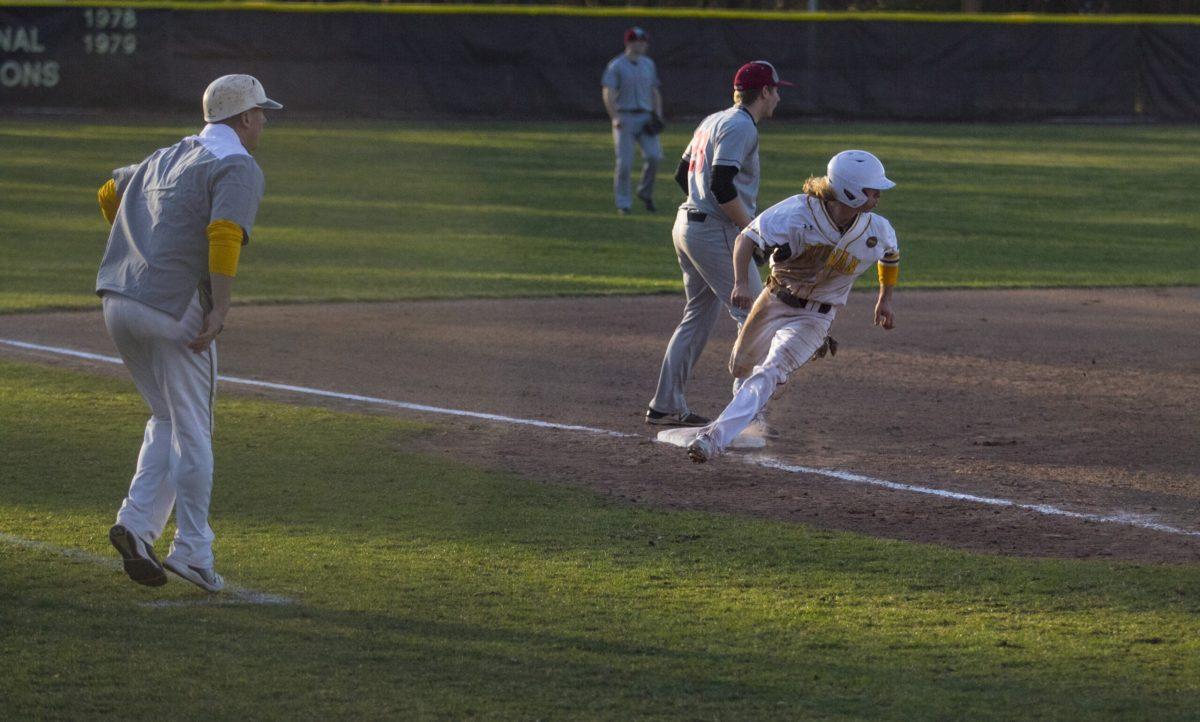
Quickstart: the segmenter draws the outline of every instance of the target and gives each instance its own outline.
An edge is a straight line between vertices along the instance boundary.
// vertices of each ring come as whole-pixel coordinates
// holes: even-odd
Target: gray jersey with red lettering
[[[688,197],[680,207],[686,210],[704,212],[728,223],[729,219],[721,209],[711,189],[713,166],[719,165],[737,168],[738,172],[734,179],[734,187],[749,216],[755,215],[760,176],[757,125],[748,110],[741,106],[734,106],[729,109],[712,114],[700,123],[682,157],[688,164]]]
[[[654,111],[653,90],[661,86],[655,64],[651,58],[644,56],[636,60],[631,59],[627,54],[623,53],[610,60],[602,77],[602,85],[615,92],[615,103],[618,110],[623,112]]]

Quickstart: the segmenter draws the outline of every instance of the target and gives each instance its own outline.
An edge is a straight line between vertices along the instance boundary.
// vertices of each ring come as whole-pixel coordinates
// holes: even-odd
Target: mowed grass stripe
[[[120,573],[0,544],[1,699],[13,717],[74,718],[129,712],[130,699],[186,719],[221,717],[386,716],[530,718],[958,718],[1187,719],[1200,688],[1200,569],[1007,559],[732,517],[635,509],[587,493],[407,453],[405,442],[429,428],[389,419],[223,396],[217,418],[217,477],[213,509],[219,567],[237,584],[298,598],[299,607],[142,607],[147,600],[190,600],[198,593],[183,583],[152,590],[130,584]],[[0,467],[0,529],[11,535],[107,554],[105,534],[131,471],[146,410],[127,383],[30,365],[0,362],[0,410],[6,463]]]
[[[679,272],[669,235],[680,193],[670,177],[693,122],[673,122],[663,139],[666,157],[657,192],[660,214],[617,218],[611,201],[612,142],[602,123],[496,123],[294,122],[280,112],[266,132],[258,158],[267,176],[267,194],[237,283],[239,301],[310,301],[679,292]],[[879,154],[900,186],[886,194],[881,210],[898,228],[904,254],[902,285],[918,287],[975,287],[1189,285],[1200,283],[1193,245],[1198,224],[1187,193],[1200,178],[1200,167],[1191,161],[1200,128],[1166,127],[790,124],[763,124],[761,208],[797,192],[806,176],[822,173],[828,156],[847,147],[867,148]],[[0,311],[92,306],[94,275],[108,230],[96,210],[94,192],[114,166],[131,163],[197,129],[196,124],[97,124],[66,120],[28,122],[12,119],[0,131],[5,170],[0,191]]]

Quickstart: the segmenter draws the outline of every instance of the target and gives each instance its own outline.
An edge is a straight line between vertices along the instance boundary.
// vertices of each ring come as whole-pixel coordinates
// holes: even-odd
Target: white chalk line
[[[196,606],[248,605],[272,606],[291,605],[298,603],[293,599],[285,596],[265,593],[227,583],[223,590],[216,594],[207,594],[202,598],[178,600],[159,600],[143,602],[138,606],[154,608]],[[0,542],[11,546],[50,554],[123,572],[123,566],[120,560],[100,556],[84,550],[58,546],[50,543],[26,539],[0,531]]]
[[[558,430],[588,432],[620,438],[637,438],[639,435],[584,426],[564,424],[485,413],[417,404],[355,394],[345,393],[307,387],[219,375],[219,381],[233,384],[371,404],[414,411],[479,419],[489,421]],[[119,365],[124,364],[119,358],[62,348],[0,338],[0,343],[23,349],[36,351]]]
[[[913,492],[973,503],[1032,511],[1043,515],[1058,516],[1087,521],[1123,524],[1178,535],[1200,537],[1200,532],[1178,528],[1129,513],[1099,514],[1071,511],[1050,505],[1022,503],[1011,500],[899,483],[844,471],[814,468],[790,464],[767,456],[756,455],[744,457],[744,461],[761,467],[802,474],[816,474],[854,483],[869,485],[900,491]]]
[[[987,497],[917,485],[905,484],[838,470],[799,466],[763,455],[737,456],[744,463],[791,473],[823,476],[848,482],[986,505],[1026,510],[1045,515],[1088,521],[1117,524],[1188,537],[1200,537],[1200,532],[1168,525],[1130,513],[1097,514],[1073,511],[1047,504],[1029,504],[1001,498]],[[571,425],[409,403],[380,398],[228,376],[218,376],[221,381],[241,385],[358,402],[396,408],[551,429],[592,433],[619,438],[646,438],[641,435],[577,425]],[[18,348],[120,365],[122,361],[118,358],[63,348],[0,338],[0,343]]]

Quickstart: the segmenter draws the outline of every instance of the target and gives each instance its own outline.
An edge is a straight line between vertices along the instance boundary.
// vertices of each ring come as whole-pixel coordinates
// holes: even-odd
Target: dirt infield
[[[678,449],[654,443],[640,416],[655,383],[662,351],[682,308],[680,297],[644,297],[236,307],[221,343],[221,371],[226,374],[411,402],[644,434],[641,440],[430,416],[438,429],[403,446],[549,482],[582,485],[634,504],[757,515],[882,536],[1009,554],[1187,562],[1200,561],[1200,539],[1117,524],[1075,520],[757,467],[729,458],[697,467]],[[764,452],[790,464],[850,471],[896,482],[1109,515],[1116,513],[1200,531],[1200,289],[1165,289],[901,292],[898,296],[898,329],[887,333],[870,326],[871,296],[857,293],[833,326],[843,350],[835,360],[816,361],[796,374],[786,395],[771,406],[771,423],[783,433]],[[0,337],[113,355],[98,312],[0,316]],[[729,396],[724,357],[733,339],[733,322],[723,318],[688,394],[695,412],[714,414]],[[0,355],[74,365],[81,363],[0,346]]]

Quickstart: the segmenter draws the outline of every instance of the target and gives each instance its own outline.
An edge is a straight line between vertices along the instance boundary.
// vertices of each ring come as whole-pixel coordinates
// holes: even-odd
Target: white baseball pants
[[[721,453],[763,410],[779,386],[785,383],[793,372],[811,359],[827,335],[835,314],[834,310],[822,315],[811,306],[806,309],[789,309],[788,317],[775,331],[765,358],[752,371],[737,390],[732,400],[716,419],[700,432],[713,442],[717,453]],[[742,334],[747,331],[748,324],[742,328]]]
[[[177,529],[168,557],[201,568],[213,568],[212,544],[214,536],[208,522],[213,473],[212,425],[216,380],[216,344],[197,355],[185,345],[196,337],[202,327],[203,313],[198,296],[194,296],[182,320],[122,295],[107,292],[102,299],[106,326],[136,386],[152,412],[146,426],[136,470],[127,495],[117,515],[117,522],[152,543],[161,537],[171,512],[175,508]]]

